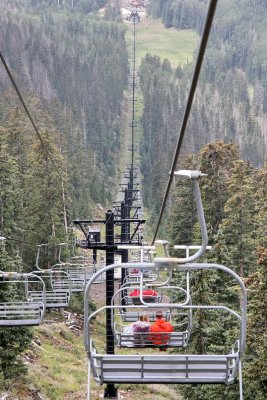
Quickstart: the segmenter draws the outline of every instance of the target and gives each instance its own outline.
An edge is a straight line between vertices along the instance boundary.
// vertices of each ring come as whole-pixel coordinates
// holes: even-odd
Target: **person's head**
[[[157,311],[156,314],[156,319],[162,319],[163,318],[163,314],[162,311]]]
[[[145,313],[144,313],[140,315],[140,321],[145,322],[149,322],[149,316]]]

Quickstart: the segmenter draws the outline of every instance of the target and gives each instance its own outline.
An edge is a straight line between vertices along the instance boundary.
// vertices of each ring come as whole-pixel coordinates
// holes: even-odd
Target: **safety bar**
[[[27,293],[29,284],[37,284],[41,285],[42,289],[41,291],[42,293],[42,303],[45,310],[45,305],[46,301],[45,296],[45,284],[42,278],[37,275],[33,273],[21,273],[11,271],[7,272],[0,272],[0,278],[3,278],[8,280],[0,282],[1,283],[7,282],[14,283],[20,283],[25,284],[25,294],[27,299]]]
[[[47,244],[39,244],[41,245],[37,245],[38,251],[37,249],[36,261],[35,265],[38,271],[39,270],[41,271],[44,270],[39,267],[39,263],[40,251],[42,247],[46,247],[49,245]]]
[[[59,250],[58,259],[59,263],[63,263],[61,260],[61,254],[63,245],[64,246],[68,246],[68,243],[59,243],[58,246],[59,246]]]
[[[168,246],[169,242],[166,240],[161,240],[159,239],[157,240],[153,243],[158,244],[162,244],[164,251],[166,257],[169,257]]]
[[[202,247],[198,245],[175,245],[172,247],[176,250],[186,250],[186,257],[187,259],[190,255],[190,250],[194,250],[199,249]],[[206,250],[211,250],[212,248],[212,246],[206,246]]]
[[[52,280],[54,276],[62,279],[62,277],[64,281],[68,282],[68,287],[64,287],[64,290],[68,290],[71,296],[72,289],[71,280],[70,274],[65,271],[57,269],[59,270],[46,269],[46,270],[38,269],[40,270],[34,271],[31,273],[37,275],[40,274],[42,278],[42,279],[47,278],[49,278],[49,285],[50,283],[52,290],[53,288],[53,282]],[[61,276],[57,275],[60,273]],[[46,290],[48,289],[46,286]]]

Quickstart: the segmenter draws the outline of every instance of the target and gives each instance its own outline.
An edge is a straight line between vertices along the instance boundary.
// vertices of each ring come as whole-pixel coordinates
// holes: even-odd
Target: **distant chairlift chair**
[[[51,308],[64,308],[69,306],[70,299],[71,295],[71,280],[69,275],[65,271],[53,270],[49,269],[47,270],[41,270],[33,271],[33,274],[38,275],[44,282],[46,287],[45,294],[45,305],[46,309]],[[35,290],[29,290],[27,294],[28,300],[30,302],[34,302],[39,301],[42,296],[42,292]]]

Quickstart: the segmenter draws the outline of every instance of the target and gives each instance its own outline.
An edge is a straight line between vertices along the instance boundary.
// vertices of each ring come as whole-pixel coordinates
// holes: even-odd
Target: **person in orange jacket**
[[[159,294],[154,290],[150,289],[146,289],[142,291],[142,293],[144,297],[149,296],[156,296]],[[138,289],[133,290],[130,294],[130,296],[135,297],[140,296],[140,290]]]
[[[163,317],[163,315],[162,311],[157,311],[156,314],[156,321],[152,324],[150,328],[150,332],[153,333],[149,338],[154,345],[159,346],[166,346],[170,337],[171,336],[167,333],[165,335],[165,332],[171,332],[175,331],[171,323],[166,321]]]
[[[158,294],[155,290],[151,289],[146,289],[142,291],[143,299],[146,302],[156,302],[156,301],[158,298]],[[135,289],[135,290],[131,292],[129,296],[132,297],[132,303],[138,305],[140,305],[141,304],[140,299],[140,291],[139,289]]]

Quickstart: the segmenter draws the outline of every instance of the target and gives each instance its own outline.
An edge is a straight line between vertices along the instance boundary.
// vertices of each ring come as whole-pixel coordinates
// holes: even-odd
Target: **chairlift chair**
[[[70,246],[69,245],[68,243],[60,243],[58,244],[59,248],[58,258],[59,264],[69,264],[73,266],[77,265],[81,266],[81,265],[85,267],[86,266],[91,266],[89,265],[93,264],[93,260],[92,256],[84,255],[76,255],[74,250],[75,244],[76,243],[74,243],[72,251],[73,253],[74,254],[65,261],[61,260],[62,248],[62,247],[66,246]]]
[[[39,325],[42,321],[45,308],[45,286],[43,280],[35,274],[28,273],[6,272],[0,272],[0,287],[4,288],[4,285],[7,289],[7,292],[10,296],[10,300],[0,303],[0,326],[4,327],[17,326],[30,326]],[[39,289],[38,290],[40,294],[39,298],[32,301],[27,297],[28,287]]]
[[[56,271],[64,271],[70,276],[71,284],[71,291],[74,293],[80,292],[84,292],[85,287],[87,282],[91,277],[94,272],[93,269],[90,270],[82,265],[77,264],[63,263],[61,264],[56,264],[51,267],[51,270]],[[66,286],[70,286],[68,281],[64,281]],[[55,281],[55,285],[59,285],[59,282]],[[60,284],[62,288],[62,281]]]
[[[192,323],[192,314],[191,310],[186,310],[174,309],[173,304],[165,305],[171,300],[164,293],[166,290],[180,293],[181,302],[180,303],[180,307],[191,303],[191,298],[189,292],[189,284],[187,284],[187,288],[185,289],[181,287],[166,285],[159,288],[162,290],[161,296],[165,304],[160,310],[162,312],[164,320],[171,321],[176,330],[172,333],[171,333],[168,341],[160,342],[165,343],[165,347],[183,347],[187,345],[190,336]],[[128,333],[125,328],[129,326],[117,322],[116,315],[119,315],[122,322],[136,322],[144,312],[149,316],[150,323],[156,321],[156,312],[151,303],[148,305],[145,297],[143,297],[144,303],[138,303],[134,309],[123,302],[120,303],[123,307],[119,307],[119,314],[114,314],[112,321],[114,328],[114,336],[116,339],[119,347],[136,347],[135,343],[140,343],[141,347],[148,346],[156,347],[151,335],[144,334],[138,334],[138,340],[133,340],[133,332]],[[115,293],[110,304],[115,305],[117,304],[116,298],[125,290],[123,286],[115,292]],[[162,338],[166,338],[166,334],[162,333]]]
[[[32,273],[40,277],[44,282],[46,287],[45,294],[45,308],[63,308],[68,307],[70,301],[71,293],[71,280],[69,274],[63,271],[49,269],[47,270],[41,270],[33,271]],[[34,290],[28,290],[27,295],[28,301],[33,302],[40,301],[42,294],[40,291]]]
[[[239,313],[224,306],[184,305],[180,309],[214,309],[229,313],[235,317],[240,330],[237,339],[229,353],[223,354],[196,354],[154,355],[142,354],[134,355],[98,354],[91,337],[90,328],[90,323],[99,311],[99,309],[89,315],[89,301],[90,291],[95,275],[90,281],[87,286],[85,293],[85,325],[84,329],[85,337],[85,345],[91,368],[95,378],[100,384],[107,383],[179,383],[183,384],[190,383],[220,383],[229,384],[234,382],[238,369],[241,369],[241,358],[244,351],[246,331],[246,291],[243,283],[239,276],[228,268],[217,264],[190,264],[178,265],[170,264],[169,267],[180,271],[203,269],[216,269],[230,274],[235,280],[241,289],[242,298],[240,303],[241,309]],[[155,263],[151,269],[166,267],[167,261]],[[105,272],[116,266],[107,266],[97,273]],[[110,308],[114,308],[119,306],[106,306]],[[171,307],[171,304],[166,305],[162,305]]]

